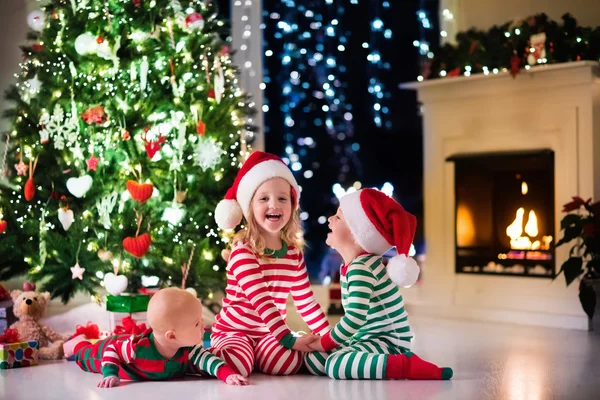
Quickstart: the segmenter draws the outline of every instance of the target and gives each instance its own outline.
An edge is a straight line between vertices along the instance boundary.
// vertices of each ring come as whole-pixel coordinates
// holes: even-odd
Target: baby
[[[235,372],[223,361],[201,347],[204,330],[202,315],[202,306],[199,300],[187,291],[175,288],[167,288],[159,291],[152,297],[148,305],[147,316],[150,328],[140,335],[122,336],[115,336],[90,344],[82,334],[63,344],[66,357],[75,354],[76,363],[85,371],[104,374],[102,380],[98,383],[98,387],[107,388],[118,386],[121,379],[130,380],[163,380],[184,376],[191,362],[195,368],[205,372],[231,385],[248,385],[248,380]]]

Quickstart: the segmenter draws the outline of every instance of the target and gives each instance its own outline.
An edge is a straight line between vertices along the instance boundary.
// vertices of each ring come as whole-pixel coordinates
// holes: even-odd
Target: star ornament
[[[76,262],[75,266],[70,268],[70,269],[72,273],[72,279],[78,279],[82,280],[83,278],[83,274],[85,270],[85,268],[81,268],[79,264],[77,263]]]
[[[87,170],[88,172],[92,170],[96,171],[97,169],[98,164],[100,160],[93,154],[92,155],[90,158],[91,159],[86,160],[87,168]]]
[[[27,172],[28,166],[21,160],[19,163],[14,165],[18,175],[23,175],[23,176],[27,175]]]

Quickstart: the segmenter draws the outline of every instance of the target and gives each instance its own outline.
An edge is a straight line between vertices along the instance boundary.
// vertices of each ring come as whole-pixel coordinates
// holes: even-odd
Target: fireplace
[[[519,276],[553,278],[555,274],[554,233],[554,152],[550,150],[482,153],[465,153],[453,155],[446,160],[455,163],[455,267],[457,273]]]
[[[600,64],[596,62],[575,62],[530,68],[513,78],[509,72],[488,75],[480,74],[404,84],[402,88],[417,90],[424,123],[424,220],[420,222],[424,229],[426,253],[419,284],[402,293],[407,306],[420,315],[466,318],[566,328],[587,329],[588,319],[579,302],[577,283],[566,287],[563,275],[553,279],[568,256],[570,246],[555,246],[560,237],[561,205],[570,201],[572,196],[600,199]]]

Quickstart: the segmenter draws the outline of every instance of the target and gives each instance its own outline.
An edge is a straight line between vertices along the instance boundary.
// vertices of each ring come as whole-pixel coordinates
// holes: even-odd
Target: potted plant
[[[561,222],[561,230],[565,232],[556,247],[574,242],[569,253],[569,257],[563,264],[557,276],[563,271],[567,287],[576,279],[580,277],[579,288],[579,297],[583,308],[589,319],[589,329],[600,333],[600,201],[592,204],[590,198],[586,201],[579,197],[573,197],[571,202],[564,205],[562,211],[569,214],[564,216]],[[575,210],[578,213],[570,213]],[[596,319],[593,318],[596,313]]]

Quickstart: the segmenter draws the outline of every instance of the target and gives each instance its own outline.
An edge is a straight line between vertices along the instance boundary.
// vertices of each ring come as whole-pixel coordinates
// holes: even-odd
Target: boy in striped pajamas
[[[286,325],[286,302],[290,292],[301,316],[313,332],[323,335],[329,331],[329,324],[319,305],[314,298],[303,257],[301,231],[297,210],[300,193],[299,188],[291,172],[278,156],[258,151],[252,154],[241,168],[232,187],[217,207],[214,218],[222,229],[234,229],[245,216],[245,227],[236,234],[227,268],[226,296],[223,302],[223,308],[212,327],[211,350],[243,376],[248,376],[255,368],[270,375],[287,375],[296,373],[302,367],[304,352],[312,351],[307,345],[319,338],[315,335],[295,336]]]
[[[247,385],[247,379],[236,373],[219,358],[201,347],[204,328],[202,320],[202,306],[199,300],[187,291],[175,288],[167,288],[157,292],[150,300],[147,313],[150,329],[139,335],[124,335],[111,337],[92,344],[81,335],[65,343],[64,347],[67,357],[75,353],[77,363],[84,371],[98,373],[104,375],[97,387],[106,388],[118,386],[121,379],[130,380],[163,380],[183,376],[190,366],[205,372],[231,385]]]
[[[409,350],[412,336],[399,286],[410,286],[416,282],[420,269],[413,259],[407,257],[416,229],[416,218],[404,210],[401,205],[380,191],[372,189],[364,189],[342,197],[337,214],[329,218],[329,232],[326,243],[336,249],[343,258],[345,264],[341,269],[342,303],[346,314],[332,330],[317,341],[309,345],[315,352],[306,355],[305,363],[310,372],[315,375],[328,376],[334,379],[405,379],[446,380],[452,378],[453,372],[451,368],[440,368],[421,359]],[[385,267],[381,256],[394,245],[398,253]]]

